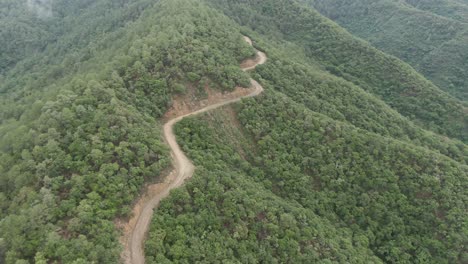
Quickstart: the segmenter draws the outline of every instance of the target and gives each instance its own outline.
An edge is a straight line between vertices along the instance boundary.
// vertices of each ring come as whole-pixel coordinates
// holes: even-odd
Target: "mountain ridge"
[[[170,165],[170,151],[161,132],[168,110],[177,106],[174,99],[180,97],[200,105],[209,99],[209,92],[228,93],[237,87],[248,87],[250,77],[239,69],[239,63],[255,54],[255,50],[242,40],[242,35],[252,37],[256,49],[268,54],[268,62],[252,71],[251,76],[266,89],[262,95],[194,117],[186,118],[173,127],[178,143],[196,167],[194,176],[182,187],[171,192],[154,213],[145,247],[146,263],[207,261],[212,262],[286,262],[465,263],[467,258],[462,245],[466,244],[466,188],[468,153],[466,142],[466,106],[441,90],[401,60],[379,51],[300,1],[168,0],[154,1],[106,0],[78,2],[55,0],[51,17],[36,24],[54,29],[49,42],[37,39],[30,43],[19,33],[14,40],[26,44],[26,52],[11,50],[0,54],[14,57],[15,63],[6,65],[0,79],[0,261],[7,263],[118,263],[121,252],[119,220],[131,218],[132,206],[146,185],[161,183]],[[38,18],[22,14],[17,1],[2,0],[1,21],[17,14],[33,24]]]

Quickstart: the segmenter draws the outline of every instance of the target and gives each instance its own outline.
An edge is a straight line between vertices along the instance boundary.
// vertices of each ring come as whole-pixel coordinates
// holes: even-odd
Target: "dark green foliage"
[[[466,132],[466,107],[440,90],[398,59],[385,54],[358,40],[310,8],[292,0],[207,1],[181,0],[28,1],[44,6],[39,9],[28,8],[25,1],[0,0],[0,200],[0,263],[117,263],[120,252],[115,218],[129,216],[131,206],[145,182],[160,180],[161,173],[169,164],[168,150],[161,138],[161,118],[171,104],[172,94],[185,92],[188,87],[198,89],[206,85],[226,91],[249,84],[248,75],[240,70],[239,62],[254,55],[254,50],[242,40],[241,30],[254,39],[256,47],[267,52],[269,60],[252,75],[266,88],[266,95],[214,114],[185,120],[176,127],[180,142],[198,168],[193,180],[164,201],[155,216],[146,248],[149,262],[193,262],[370,263],[466,263],[466,249],[467,159]],[[440,62],[449,56],[457,68],[464,58],[455,51],[464,49],[465,35],[457,35],[454,41],[443,42],[445,48],[433,53],[430,71],[451,78],[452,68]],[[411,3],[429,13],[432,8]],[[453,31],[438,37],[449,40]],[[440,13],[457,20],[456,14]]]
[[[198,166],[196,175],[186,186],[173,192],[170,198],[162,203],[154,219],[149,239],[146,243],[147,263],[167,263],[171,261],[179,263],[189,263],[200,261],[211,263],[221,262],[250,263],[316,263],[320,261],[327,262],[377,263],[381,262],[366,247],[364,238],[354,236],[349,229],[332,225],[328,220],[321,218],[313,212],[296,203],[291,203],[273,194],[268,186],[259,182],[257,177],[264,177],[264,172],[246,162],[236,150],[240,144],[248,147],[248,143],[239,135],[239,131],[229,123],[229,115],[217,114],[216,120],[212,123],[189,119],[176,126],[185,150],[189,151]],[[242,141],[232,145],[226,144],[229,138]],[[223,135],[215,133],[222,126]]]
[[[127,0],[115,1],[92,1],[88,0],[74,1],[63,0],[49,1],[28,1],[2,0],[0,4],[0,24],[3,28],[0,32],[0,74],[11,69],[18,62],[25,58],[29,63],[20,67],[30,68],[39,61],[44,64],[56,63],[63,59],[62,57],[72,55],[78,60],[85,60],[89,54],[77,54],[78,50],[85,48],[99,37],[112,32],[121,27],[127,22],[134,20],[140,15],[142,10],[149,5],[149,1],[144,0],[132,1]],[[42,56],[36,57],[37,53],[44,51],[48,53],[48,57]],[[75,28],[80,25],[79,31]],[[21,70],[18,74],[24,73]]]
[[[158,262],[167,261],[207,260],[211,262],[222,259],[244,262],[267,259],[271,262],[309,263],[327,259],[338,262],[370,263],[369,253],[351,257],[348,253],[369,249],[385,263],[464,263],[463,245],[467,243],[466,216],[468,167],[429,150],[376,135],[310,111],[279,94],[267,92],[263,98],[244,102],[238,116],[243,128],[232,127],[236,120],[229,121],[228,113],[206,114],[203,120],[187,119],[178,124],[176,130],[182,145],[199,168],[193,180],[180,190],[176,191],[161,207],[155,217],[146,250],[151,259]],[[326,247],[316,247],[312,250],[293,254],[282,246],[281,240],[288,236],[288,246],[303,245],[311,231],[315,237],[323,237],[330,229],[329,224],[343,229],[334,240],[344,246],[351,242],[355,249],[338,247],[332,258],[322,252],[329,252]],[[292,208],[300,208],[310,225],[303,225]],[[290,215],[281,215],[276,209],[292,207]],[[318,215],[325,222],[312,224]],[[277,246],[264,246],[271,241],[277,241]],[[265,198],[276,204],[265,205]],[[300,237],[293,231],[299,229]],[[259,250],[248,251],[251,247]]]
[[[139,1],[140,5],[147,8],[144,12],[138,11],[135,17],[109,17],[97,15],[107,13],[107,8],[117,12],[112,1],[97,1],[100,3],[78,5],[82,10],[71,19],[75,22],[96,15],[89,23],[101,21],[110,25],[108,34],[103,31],[103,37],[95,40],[87,26],[81,25],[68,32],[64,31],[58,43],[50,43],[45,50],[20,62],[4,75],[5,81],[1,83],[0,170],[0,249],[1,261],[12,264],[22,260],[45,259],[50,262],[73,263],[117,263],[120,252],[119,236],[114,223],[115,218],[129,216],[130,207],[145,182],[158,180],[162,170],[169,165],[168,152],[161,139],[159,119],[167,110],[173,92],[182,92],[180,86],[208,80],[216,87],[228,90],[248,84],[248,76],[237,67],[241,60],[254,54],[253,49],[242,40],[242,36],[232,23],[213,11],[195,2],[177,1],[165,1],[155,4],[150,1]],[[87,35],[70,48],[68,41],[80,35]],[[74,10],[73,3],[67,10]]]
[[[332,73],[352,82],[385,102],[404,116],[427,129],[459,139],[465,142],[468,140],[466,130],[468,126],[468,119],[466,115],[466,107],[459,101],[449,96],[419,74],[406,64],[394,57],[385,54],[349,34],[330,21],[319,15],[316,11],[293,0],[278,1],[274,0],[251,0],[240,3],[233,0],[211,0],[218,6],[224,10],[228,16],[232,17],[241,23],[250,27],[273,38],[287,40],[299,45],[305,51],[305,55],[313,61],[321,64]]]
[[[388,0],[353,0],[349,1],[337,0],[301,0],[305,2],[310,3],[325,15],[334,20],[354,34],[367,40],[375,46],[407,62],[442,89],[463,100],[468,99],[468,48],[468,4],[451,0],[425,1],[411,0],[404,1]]]
[[[264,81],[266,87],[270,87],[287,95],[295,101],[302,104],[311,110],[324,114],[336,120],[346,121],[358,127],[372,132],[410,142],[436,150],[465,164],[468,162],[468,149],[465,144],[455,140],[449,140],[445,137],[430,133],[413,124],[381,101],[352,83],[336,77],[324,71],[317,70],[306,64],[301,64],[278,58],[272,55],[269,59],[269,63],[258,68],[257,73]]]
[[[453,263],[461,260],[463,256],[463,246],[467,242],[465,234],[467,230],[460,224],[467,216],[465,210],[468,167],[424,149],[384,138],[317,116],[291,104],[284,98],[267,97],[264,101],[250,102],[239,115],[241,122],[252,134],[258,145],[256,163],[263,167],[273,185],[276,194],[297,201],[305,207],[312,209],[331,220],[337,218],[356,232],[367,232],[371,249],[384,261],[393,262],[414,262],[421,259],[423,254],[430,254],[430,259],[434,263]],[[286,111],[277,111],[277,109],[289,109]]]
[[[148,259],[155,263],[200,261],[259,262],[265,259],[269,262],[311,263],[322,261],[365,263],[382,261],[388,263],[463,263],[468,260],[464,247],[467,242],[466,215],[468,169],[466,165],[467,149],[465,144],[424,130],[421,126],[466,140],[466,115],[463,104],[448,96],[405,64],[355,39],[314,12],[291,1],[211,1],[236,21],[249,26],[262,36],[248,31],[269,55],[268,64],[258,67],[254,78],[260,80],[267,90],[260,98],[246,100],[234,113],[229,109],[206,114],[200,118],[184,119],[176,128],[178,140],[197,166],[197,172],[187,186],[174,192],[155,215],[146,249]],[[309,221],[315,221],[317,215],[324,224],[317,223],[313,232],[323,238],[329,224],[342,231],[332,240],[343,241],[333,254],[338,258],[329,259],[327,247],[316,247],[311,251],[303,252],[301,246],[294,254],[280,243],[292,226],[302,234],[309,234],[309,226],[300,225],[300,220],[292,214],[287,228],[268,228],[265,236],[259,235],[259,227],[282,226],[281,216],[268,218],[268,223],[257,225],[263,217],[264,196],[277,203],[264,210],[274,215],[277,208],[298,207]],[[288,246],[301,245],[306,237],[290,232]],[[285,49],[302,47],[305,58],[299,59],[302,51],[292,52]],[[401,93],[406,89],[419,93],[410,95]],[[346,241],[352,241],[353,249],[345,247]],[[353,256],[344,252],[364,252]],[[266,246],[272,240],[277,243]]]

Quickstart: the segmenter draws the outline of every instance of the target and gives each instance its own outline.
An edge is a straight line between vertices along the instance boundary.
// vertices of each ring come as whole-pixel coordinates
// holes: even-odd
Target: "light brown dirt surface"
[[[247,89],[243,88],[238,88],[233,92],[228,94],[214,93],[212,94],[208,93],[208,98],[197,105],[188,105],[188,103],[183,103],[176,105],[167,113],[165,117],[167,121],[163,126],[164,137],[171,150],[172,161],[174,169],[165,179],[162,183],[153,184],[148,186],[146,192],[136,204],[133,210],[133,216],[127,224],[118,223],[117,225],[122,227],[124,234],[120,241],[124,246],[124,251],[122,254],[122,261],[128,264],[140,264],[145,263],[143,243],[145,239],[153,213],[153,209],[157,207],[162,199],[168,196],[171,190],[182,186],[185,180],[192,177],[195,168],[193,164],[183,152],[177,143],[173,128],[174,124],[186,117],[195,115],[218,108],[225,105],[237,102],[244,98],[256,96],[263,92],[263,87],[256,81],[251,78],[251,88]],[[242,70],[247,71],[254,69],[258,65],[265,63],[267,58],[265,53],[257,51],[257,56],[253,59],[248,59],[241,64]],[[252,46],[252,41],[247,37],[243,38]]]
[[[236,87],[234,91],[229,92],[225,92],[215,91],[207,87],[205,87],[206,98],[201,100],[197,100],[193,94],[189,92],[187,94],[176,96],[173,101],[171,108],[167,111],[163,118],[164,120],[168,120],[184,115],[188,114],[201,109],[207,106],[219,103],[228,100],[246,96],[253,92],[256,89],[253,87],[248,88]]]

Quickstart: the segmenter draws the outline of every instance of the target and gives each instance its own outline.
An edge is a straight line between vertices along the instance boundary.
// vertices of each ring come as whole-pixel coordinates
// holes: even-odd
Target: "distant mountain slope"
[[[301,0],[312,5],[324,15],[334,20],[352,33],[367,40],[375,46],[382,50],[398,57],[411,65],[442,89],[462,100],[468,99],[468,42],[468,23],[464,20],[468,18],[468,5],[459,2],[447,0],[435,1],[357,0],[346,1],[342,0]]]
[[[366,43],[355,38],[321,16],[314,10],[306,7],[293,0],[283,1],[260,1],[252,0],[241,4],[236,1],[222,0],[213,2],[222,7],[226,14],[243,24],[275,38],[283,38],[298,44],[305,49],[305,55],[312,60],[319,61],[331,72],[352,82],[380,98],[403,115],[411,119],[418,124],[430,130],[466,141],[468,137],[466,130],[468,126],[468,119],[466,113],[466,107],[460,102],[443,92],[430,82],[425,79],[406,64],[373,48]]]
[[[442,1],[438,0],[406,0],[405,2],[421,10],[427,11],[435,14],[456,20],[461,22],[468,23],[468,1],[462,0],[446,0]]]

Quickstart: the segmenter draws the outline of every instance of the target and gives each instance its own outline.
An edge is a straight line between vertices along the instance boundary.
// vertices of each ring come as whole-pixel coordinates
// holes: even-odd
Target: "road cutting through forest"
[[[172,164],[174,169],[165,179],[163,183],[157,184],[156,188],[158,191],[149,198],[144,204],[137,217],[137,221],[134,227],[124,240],[125,247],[123,255],[125,263],[130,264],[141,264],[145,262],[143,242],[146,236],[153,213],[153,209],[157,207],[162,199],[167,197],[170,191],[183,185],[185,180],[192,177],[195,169],[193,164],[181,149],[177,142],[173,129],[174,125],[186,117],[195,115],[218,108],[222,106],[237,102],[244,98],[256,96],[263,92],[263,87],[256,81],[250,78],[251,86],[255,89],[250,94],[236,98],[227,100],[207,106],[201,109],[172,119],[165,123],[163,129],[164,137],[171,150]],[[267,59],[266,53],[256,50],[256,59],[248,59],[241,64],[241,69],[244,71],[254,70],[257,65],[264,64]],[[250,38],[244,36],[244,40],[251,45],[253,44]]]

